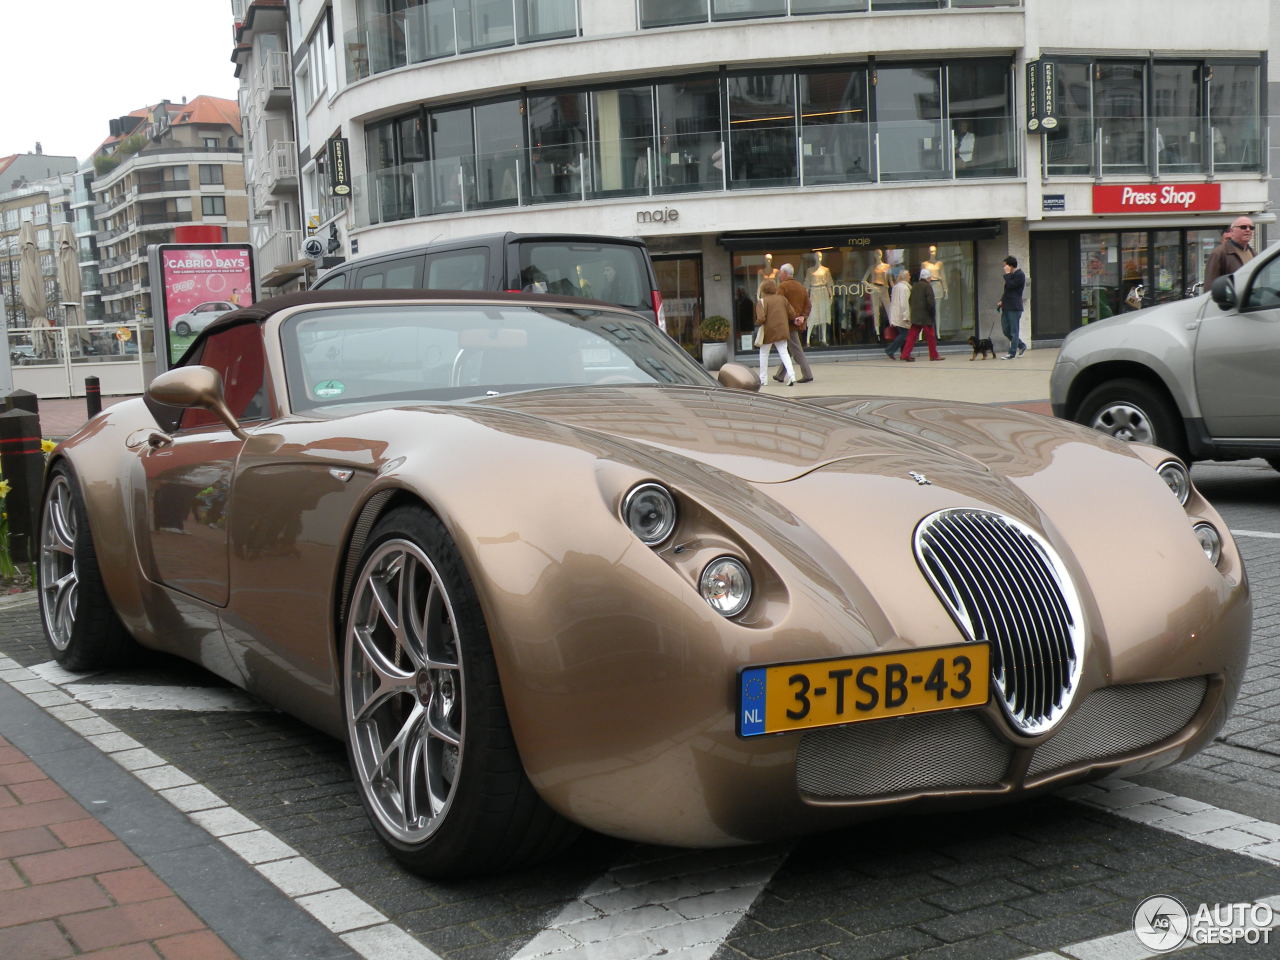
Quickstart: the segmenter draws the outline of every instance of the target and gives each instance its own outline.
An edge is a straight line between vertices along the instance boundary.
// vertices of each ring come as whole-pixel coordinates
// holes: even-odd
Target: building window
[[[1018,168],[1017,139],[1013,119],[1011,72],[1008,60],[952,61],[946,65],[947,83],[947,109],[951,130],[950,152],[956,177],[1015,176]]]
[[[941,67],[932,64],[879,67],[876,72],[876,127],[879,140],[880,176],[882,180],[920,180],[947,176],[949,152],[942,121],[942,100]]]
[[[208,137],[203,138],[204,148],[211,150],[217,150],[220,146],[220,140],[216,137]]]
[[[787,72],[730,76],[725,78],[728,111],[729,145],[728,156],[731,187],[759,187],[788,185],[797,181],[796,150],[795,76]]]
[[[1261,70],[1257,61],[1054,61],[1059,126],[1045,137],[1045,170],[1049,175],[1107,174],[1150,175],[1262,170],[1264,159],[1261,113]]]
[[[225,202],[225,198],[220,196],[207,196],[201,198],[202,214],[205,216],[226,216]]]
[[[806,184],[858,182],[870,179],[874,156],[871,125],[869,121],[867,90],[867,72],[864,66],[852,69],[800,75],[799,79],[801,111],[801,148],[802,180]]]
[[[724,149],[718,79],[714,76],[704,76],[657,84],[654,89],[657,108],[658,141],[656,155],[656,187],[663,192],[679,192],[722,188],[725,183]]]
[[[203,185],[219,185],[224,183],[223,165],[215,164],[199,164],[199,182]]]
[[[581,197],[582,181],[582,162],[588,152],[585,93],[531,96],[527,100],[528,135],[530,148],[531,202],[562,201]]]
[[[654,119],[653,114],[653,87],[646,85],[600,91],[592,94],[592,114],[594,150],[593,194],[597,196],[618,196],[648,194],[653,156]]]

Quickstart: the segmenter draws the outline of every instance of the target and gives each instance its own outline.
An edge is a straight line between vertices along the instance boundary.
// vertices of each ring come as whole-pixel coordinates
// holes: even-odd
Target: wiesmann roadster
[[[829,398],[805,402],[759,395],[751,371],[730,363],[714,379],[649,322],[604,304],[529,295],[348,291],[285,296],[222,316],[140,398],[110,407],[52,453],[43,505],[38,592],[52,653],[69,669],[95,668],[130,655],[136,644],[185,656],[347,742],[354,781],[380,838],[409,867],[433,875],[499,870],[555,852],[581,827],[642,841],[693,846],[738,844],[846,825],[884,812],[999,801],[1080,780],[1152,769],[1194,754],[1224,725],[1247,659],[1252,606],[1241,559],[1221,519],[1169,453],[1042,416],[994,407],[889,398]]]

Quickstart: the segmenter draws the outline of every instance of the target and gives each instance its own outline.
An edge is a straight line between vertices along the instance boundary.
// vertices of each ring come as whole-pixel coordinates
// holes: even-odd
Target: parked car
[[[52,656],[68,670],[104,669],[140,645],[184,656],[346,741],[355,787],[383,843],[410,868],[435,875],[501,870],[554,853],[582,827],[642,842],[695,846],[741,844],[847,825],[900,810],[971,808],[1106,775],[1151,770],[1195,754],[1222,728],[1243,679],[1252,609],[1241,558],[1222,519],[1195,489],[1184,464],[1163,451],[1017,410],[926,399],[762,397],[752,370],[730,362],[713,378],[651,323],[627,311],[548,295],[323,291],[278,297],[220,318],[139,398],[114,404],[52,452],[42,506],[37,595]],[[1080,488],[1105,475],[1107,496],[1081,498]]]
[[[187,336],[201,331],[224,314],[236,309],[235,305],[228,301],[208,301],[200,304],[185,313],[173,318],[171,326],[175,334],[182,336]]]
[[[642,314],[666,330],[665,317],[655,272],[645,244],[641,239],[569,234],[521,234],[509,232],[435,242],[354,259],[327,272],[313,284],[313,289],[383,289],[387,288],[539,293],[601,300]]]
[[[1280,246],[1269,247],[1233,275],[1216,279],[1209,294],[1115,316],[1073,331],[1064,341],[1050,379],[1051,408],[1057,416],[1091,426],[1118,438],[1156,444],[1187,460],[1225,460],[1261,457],[1280,470],[1280,379],[1275,375],[1280,352]]]

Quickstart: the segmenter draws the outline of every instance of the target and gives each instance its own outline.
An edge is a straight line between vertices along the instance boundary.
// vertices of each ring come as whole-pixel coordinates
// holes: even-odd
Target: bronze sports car
[[[784,399],[758,395],[754,373],[732,363],[713,378],[648,321],[604,304],[535,296],[329,290],[280,298],[220,317],[140,399],[111,406],[52,454],[44,502],[39,582],[42,616],[55,657],[69,669],[99,668],[141,645],[185,656],[347,742],[355,784],[382,840],[408,866],[431,875],[497,870],[557,851],[581,826],[634,840],[692,846],[744,843],[845,825],[888,811],[1000,801],[1079,780],[1152,769],[1194,754],[1223,726],[1246,665],[1252,608],[1241,559],[1221,519],[1170,454],[1046,417],[994,407],[889,398]]]

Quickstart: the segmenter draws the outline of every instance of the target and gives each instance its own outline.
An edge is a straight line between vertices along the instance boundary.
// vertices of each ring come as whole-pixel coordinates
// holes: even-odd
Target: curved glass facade
[[[703,191],[1018,176],[1017,124],[1013,112],[1012,61],[1007,58],[826,65],[818,70],[721,71],[685,77],[565,90],[531,91],[519,97],[476,103],[421,108],[366,126],[368,173],[355,178],[357,224],[362,225],[492,207]]]

